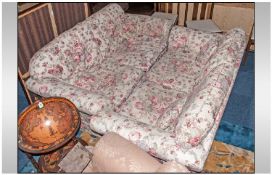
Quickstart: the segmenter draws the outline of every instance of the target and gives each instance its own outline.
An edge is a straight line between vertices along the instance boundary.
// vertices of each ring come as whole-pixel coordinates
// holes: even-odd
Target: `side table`
[[[46,170],[46,167],[51,167],[54,171],[58,171],[55,168],[59,162],[79,140],[75,138],[75,135],[78,130],[80,126],[80,119],[78,111],[75,105],[67,99],[59,97],[54,97],[50,98],[47,98],[37,101],[25,109],[20,115],[18,123],[18,145],[21,150],[25,152],[39,172],[52,172]],[[39,162],[36,162],[32,155],[40,155],[40,159]],[[50,161],[51,157],[55,159],[54,162]]]

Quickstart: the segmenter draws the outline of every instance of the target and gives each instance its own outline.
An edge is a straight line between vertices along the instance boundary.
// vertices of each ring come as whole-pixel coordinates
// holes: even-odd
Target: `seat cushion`
[[[165,111],[168,107],[169,106],[177,100],[185,97],[185,93],[180,92],[173,90],[165,89],[159,85],[149,81],[146,81],[141,84],[135,88],[133,92],[127,100],[121,107],[119,110],[120,110],[120,114],[133,118],[144,123],[146,123],[155,126],[158,119]]]
[[[105,96],[112,100],[113,103],[117,106],[121,104],[129,95],[134,87],[138,82],[142,75],[142,73],[140,70],[125,66],[120,67],[114,66],[116,70],[111,70],[104,68],[100,66],[96,66],[87,72],[85,71],[80,72],[76,72],[68,82],[73,85]]]
[[[185,55],[194,49],[193,53],[199,54],[202,46],[206,44],[211,37],[197,32],[193,33],[187,38],[189,42],[180,47],[177,45],[182,44],[181,40],[174,40],[170,45],[175,43],[178,47],[174,48],[174,45],[149,71],[155,74],[163,70],[164,74],[159,74],[158,79],[175,71],[180,76],[191,76],[190,78],[198,77],[199,81],[198,85],[194,87],[193,91],[189,94],[175,90],[149,80],[148,78],[136,87],[126,102],[121,105],[120,111],[105,113],[91,116],[90,124],[92,129],[102,134],[110,131],[115,132],[132,141],[149,153],[164,160],[174,160],[189,167],[193,171],[201,171],[203,167],[222,116],[236,76],[245,46],[244,42],[245,38],[244,32],[237,31],[233,31],[229,37],[222,37],[222,41],[217,49],[215,54],[211,54],[211,59],[206,55],[208,59],[206,65],[200,64],[194,64],[191,62],[196,62],[195,55],[185,57]],[[171,63],[170,55],[168,62],[159,62],[165,59],[168,52],[174,52],[180,58],[184,57],[184,59],[179,59]],[[175,120],[178,115],[178,123],[176,124],[168,121]],[[178,38],[181,33],[176,34],[172,39]],[[176,125],[174,129],[168,128],[169,125]],[[165,69],[159,69],[155,71],[157,65]],[[196,41],[190,42],[191,39]],[[192,67],[198,65],[199,67]],[[179,98],[176,97],[183,96]]]

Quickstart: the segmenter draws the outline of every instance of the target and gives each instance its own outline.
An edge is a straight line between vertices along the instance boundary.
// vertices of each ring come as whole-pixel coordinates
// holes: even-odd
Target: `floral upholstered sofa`
[[[133,89],[142,77],[166,49],[169,33],[172,26],[168,21],[148,16],[141,15],[125,14],[121,7],[116,4],[110,4],[75,26],[71,29],[63,33],[37,52],[30,61],[29,71],[31,76],[27,82],[28,88],[35,93],[45,97],[54,96],[58,96],[65,97],[75,103],[79,110],[87,114],[95,114],[99,111],[108,108],[113,109],[121,105],[131,93]],[[90,125],[88,115],[82,114],[82,123],[85,128]]]
[[[117,4],[111,4],[94,14],[84,21],[61,35],[35,54],[30,63],[30,78],[27,82],[28,89],[44,97],[55,96],[66,97],[74,103],[82,113],[82,119],[85,123],[89,123],[90,129],[98,133],[115,132],[134,143],[154,156],[167,161],[174,160],[195,171],[201,171],[203,167],[221,119],[239,68],[246,44],[244,31],[237,29],[233,29],[223,34],[215,34],[199,31],[177,26],[172,27],[168,21],[148,16],[125,14]]]

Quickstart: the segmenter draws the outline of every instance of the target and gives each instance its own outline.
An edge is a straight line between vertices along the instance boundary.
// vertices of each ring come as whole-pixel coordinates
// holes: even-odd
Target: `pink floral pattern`
[[[112,109],[113,107],[111,100],[104,96],[96,93],[93,93],[87,90],[79,88],[76,87],[67,83],[61,81],[57,79],[49,78],[45,78],[42,80],[36,80],[32,78],[29,78],[27,82],[27,87],[33,92],[44,97],[49,97],[54,96],[67,98],[75,104],[79,110],[85,113],[94,114],[102,110],[106,110],[107,108]]]
[[[71,77],[68,83],[76,87],[82,88],[94,93],[100,94],[108,98],[117,106],[121,105],[129,95],[133,89],[140,80],[143,74],[141,70],[131,67],[125,66],[121,66],[113,65],[114,69],[107,68],[103,65],[94,67],[89,71],[78,72]]]
[[[72,73],[78,68],[84,67],[84,64],[82,64],[84,57],[83,43],[80,37],[76,33],[71,30],[62,34],[57,38],[38,51],[33,57],[30,61],[29,71],[31,76],[36,79],[39,79],[47,77],[57,78],[62,80],[69,79]]]
[[[35,93],[45,97],[56,96],[64,97],[72,101],[81,112],[83,127],[87,130],[91,129],[102,134],[113,131],[130,140],[149,153],[164,160],[174,160],[196,171],[201,171],[222,116],[238,70],[245,47],[245,33],[239,29],[233,29],[224,34],[213,34],[176,26],[171,29],[171,24],[166,20],[140,15],[125,14],[120,6],[116,4],[110,4],[101,10],[62,34],[36,53],[30,61],[30,77],[27,82],[27,87]],[[87,126],[90,119],[90,128]]]
[[[186,53],[187,47],[177,49],[176,55],[170,47],[173,43],[169,42],[169,49],[147,74],[146,78],[143,83],[136,87],[134,91],[124,104],[121,106],[120,111],[112,112],[102,112],[91,117],[90,125],[92,129],[103,134],[110,131],[115,132],[130,140],[146,151],[155,156],[165,160],[175,160],[180,163],[195,171],[201,171],[203,167],[227,102],[245,49],[245,33],[239,29],[234,29],[223,35],[219,35],[215,42],[218,42],[216,51],[211,51],[212,53],[210,57],[204,65],[199,66],[195,59],[191,61],[185,56],[179,53]],[[164,71],[159,77],[172,75],[187,76],[188,79],[195,80],[193,88],[184,89],[178,86],[166,86],[155,80],[149,75],[159,73]],[[170,61],[172,55],[178,61],[187,62],[188,71],[184,71],[174,68],[175,64],[168,64],[164,61]],[[167,102],[166,98],[172,99],[177,96],[173,91],[177,93],[183,93],[182,97]],[[194,55],[197,56],[203,47],[199,46],[199,52]],[[175,82],[175,77],[167,83],[171,83]],[[186,43],[198,43],[193,42],[188,39]],[[131,134],[136,135],[137,132],[137,137],[131,137]],[[156,92],[155,89],[164,89]],[[187,84],[188,88],[192,85]],[[184,48],[185,52],[179,52],[183,50]],[[177,59],[180,55],[180,60]]]
[[[32,79],[41,81],[47,78],[52,78],[68,84],[103,96],[108,99],[117,107],[121,105],[131,93],[133,89],[141,79],[143,72],[148,70],[154,63],[162,52],[166,47],[167,37],[171,27],[166,20],[160,20],[154,19],[150,16],[146,16],[125,14],[121,7],[116,4],[111,4],[91,16],[84,21],[78,24],[71,29],[65,32],[36,53],[30,61],[30,74]],[[128,19],[132,19],[136,20],[137,29],[128,39],[122,30],[126,30]],[[151,27],[152,22],[157,29],[154,29],[153,34],[158,28],[160,35],[154,35],[141,31],[146,27]],[[163,34],[159,31],[164,30]],[[140,18],[145,20],[139,20]]]
[[[139,86],[135,88],[133,93],[130,96],[126,102],[126,103],[121,106],[120,110],[120,114],[124,115],[150,125],[155,126],[158,119],[172,103],[184,97],[185,95],[184,93],[173,90],[171,91],[153,83],[154,82],[145,81]]]

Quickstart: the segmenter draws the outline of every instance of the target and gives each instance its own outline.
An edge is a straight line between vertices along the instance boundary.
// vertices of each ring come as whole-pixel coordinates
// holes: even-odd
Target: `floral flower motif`
[[[42,86],[39,88],[39,92],[42,94],[43,94],[47,93],[48,87],[46,86]]]
[[[78,41],[75,41],[74,46],[75,52],[79,53],[83,52],[83,44]]]
[[[122,73],[122,78],[123,80],[127,80],[128,78],[128,74],[126,73]]]
[[[182,47],[186,44],[187,40],[187,37],[183,36],[179,36],[181,37],[178,37],[173,45],[174,47],[178,48]]]
[[[137,101],[135,104],[135,108],[140,109],[138,110],[143,110],[144,108],[143,104],[142,103],[142,102]]]
[[[59,55],[57,54],[60,53],[61,49],[57,47],[55,47],[54,50],[53,54],[55,55]]]
[[[200,141],[200,137],[194,137],[190,139],[189,142],[192,146],[196,146],[199,142]]]
[[[48,69],[48,73],[51,74],[61,74],[63,71],[63,67],[59,65],[56,65],[56,66],[50,69]]]
[[[136,15],[124,14],[121,8],[119,13],[118,6],[113,5],[87,19],[88,27],[80,24],[73,29],[63,33],[58,39],[39,51],[30,62],[30,77],[27,82],[27,86],[32,91],[42,96],[59,96],[67,98],[75,104],[80,111],[92,115],[84,118],[87,124],[90,120],[91,129],[101,133],[113,131],[132,141],[146,151],[162,159],[179,161],[196,170],[201,170],[206,158],[217,127],[223,114],[224,108],[234,80],[234,76],[237,72],[241,59],[245,43],[242,42],[244,36],[242,32],[233,32],[228,35],[212,34],[176,26],[172,28],[168,41],[168,49],[165,53],[161,52],[167,47],[166,43],[171,26],[167,26],[165,21]],[[222,40],[218,49],[211,57],[207,64],[201,61],[197,64],[195,58],[197,54],[205,51],[210,52],[209,41],[214,38]],[[218,79],[218,85],[209,79],[222,72],[226,76]],[[91,75],[82,76],[81,74],[85,67],[84,63],[88,64]],[[205,110],[200,109],[201,103],[209,97]],[[141,75],[147,75],[147,79],[139,84]],[[122,21],[123,26],[115,26],[116,21]],[[211,92],[205,88],[215,88],[221,88]],[[109,110],[110,116],[99,114]],[[123,67],[133,70],[124,72]],[[86,32],[87,28],[92,28],[90,32]],[[220,89],[225,92],[219,94]],[[228,68],[221,65],[228,65]],[[156,123],[160,119],[160,124]],[[166,86],[162,86],[165,82]],[[214,115],[216,111],[218,115]]]
[[[91,54],[89,54],[86,59],[87,63],[91,63],[89,64],[93,63],[93,58]]]
[[[75,55],[73,58],[75,62],[79,63],[81,60],[81,56],[79,55]]]
[[[141,137],[141,133],[136,131],[134,132],[130,132],[129,135],[129,140],[139,140]]]

